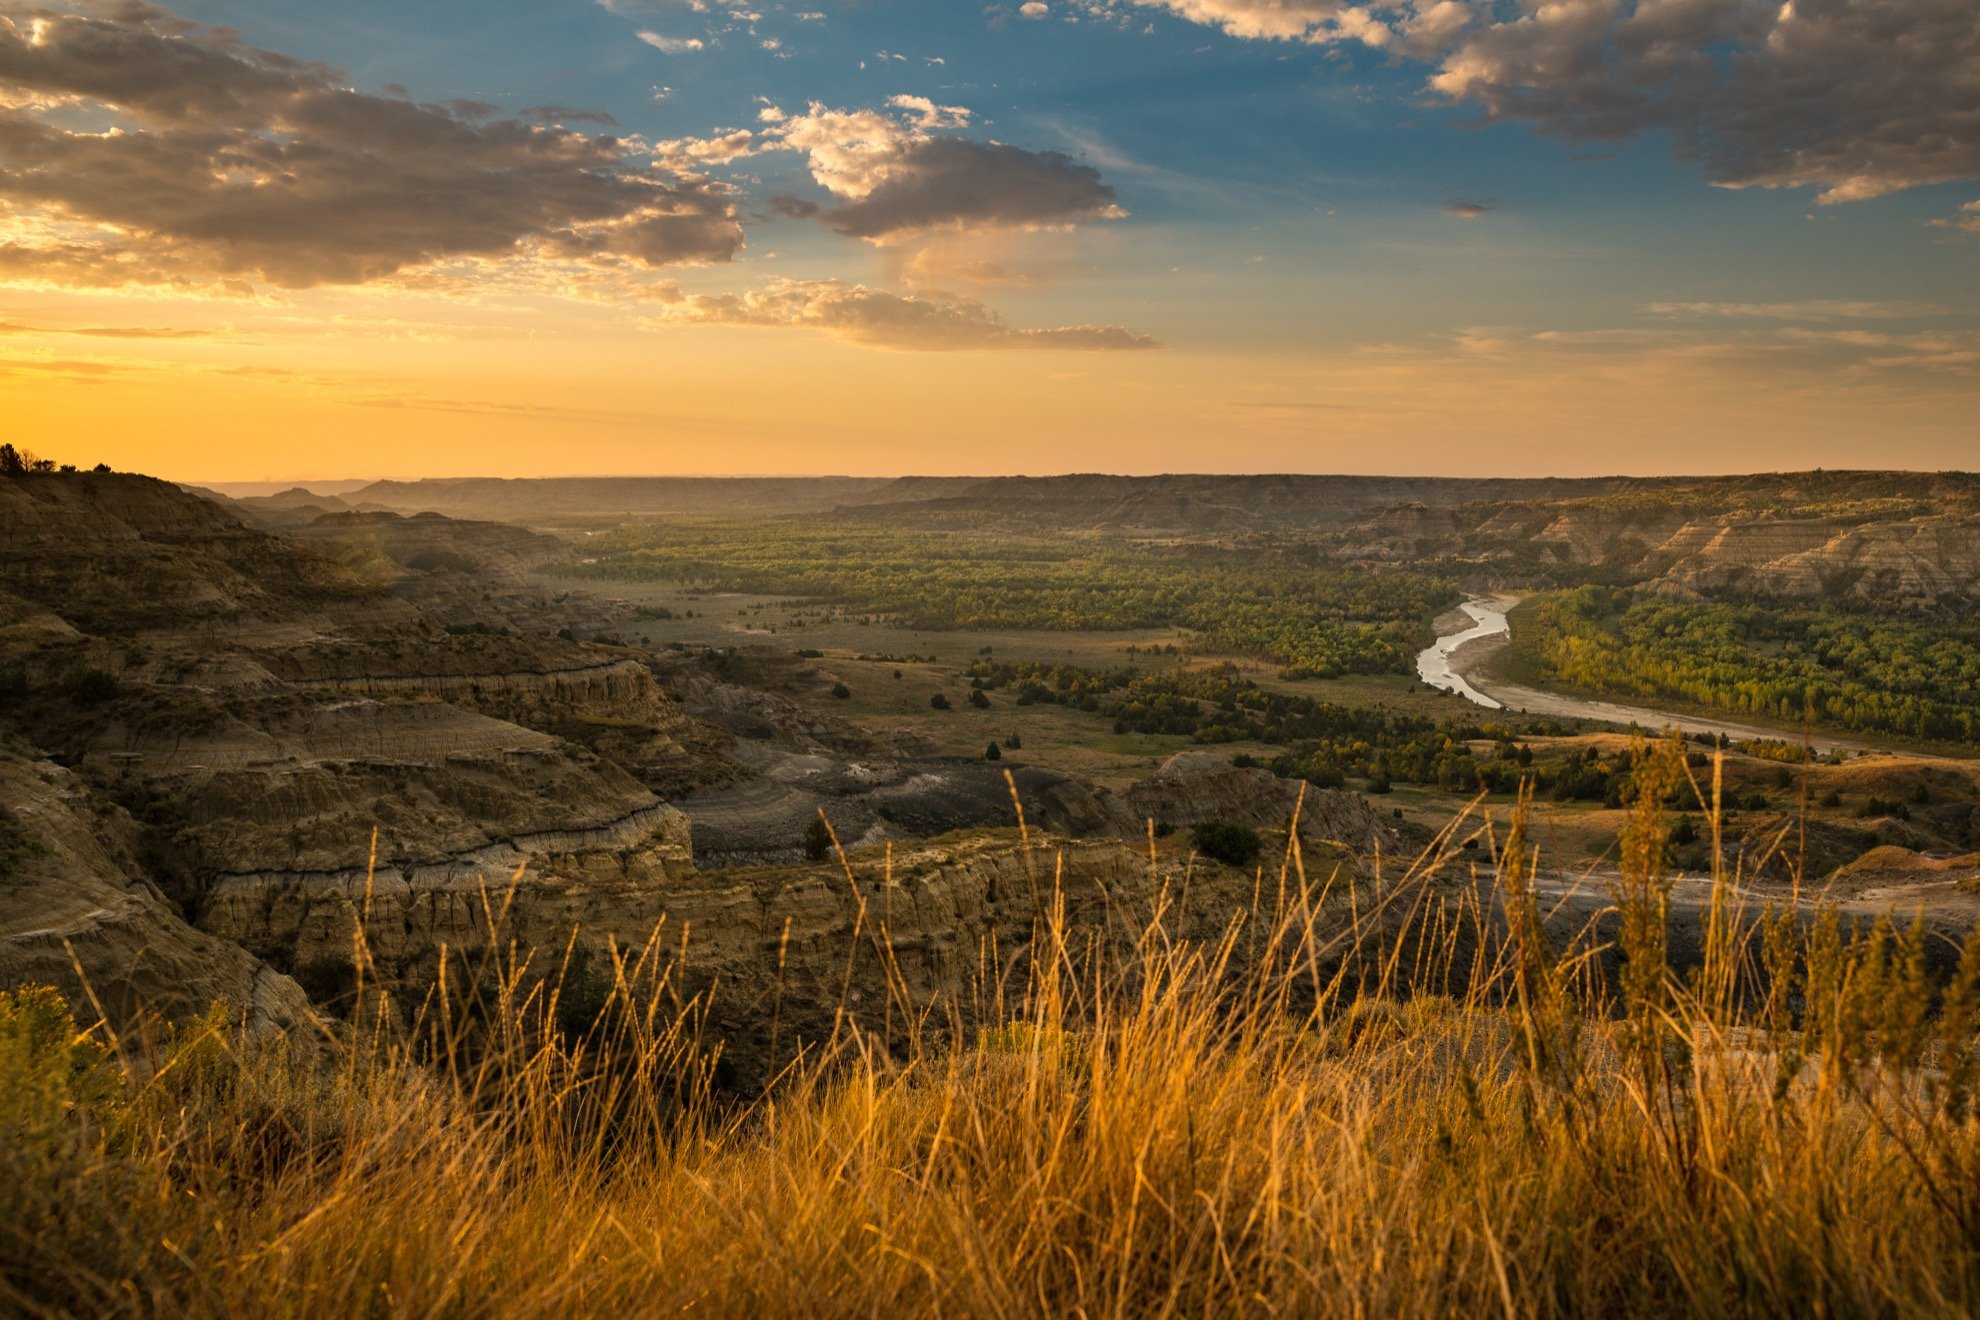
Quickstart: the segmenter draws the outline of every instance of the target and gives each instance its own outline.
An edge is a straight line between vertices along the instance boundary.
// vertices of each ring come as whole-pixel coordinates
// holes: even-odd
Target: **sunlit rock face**
[[[526,867],[417,875],[341,876],[261,890],[248,883],[222,893],[206,924],[251,949],[269,947],[314,973],[351,966],[360,914],[369,906],[362,951],[401,1011],[410,1012],[430,989],[442,949],[466,968],[514,943],[551,961],[580,946],[590,966],[608,965],[612,947],[667,964],[682,1000],[706,993],[709,1037],[721,1039],[737,1082],[758,1084],[798,1039],[829,1036],[842,1011],[876,1036],[915,1017],[937,1030],[970,1026],[993,1001],[998,984],[1022,985],[1039,922],[1056,914],[1074,948],[1094,939],[1129,945],[1161,904],[1176,938],[1216,940],[1254,901],[1254,874],[1168,851],[1157,868],[1142,844],[1030,834],[1028,844],[1013,830],[982,831],[854,851],[844,867],[837,861],[699,872],[677,868],[679,839],[664,828],[655,839],[619,850],[531,856]],[[1323,875],[1356,863],[1321,845],[1309,854],[1307,867]]]

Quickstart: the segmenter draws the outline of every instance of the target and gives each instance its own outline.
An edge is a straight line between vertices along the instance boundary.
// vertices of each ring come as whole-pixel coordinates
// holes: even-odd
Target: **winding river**
[[[1556,693],[1484,676],[1481,671],[1486,661],[1510,642],[1509,611],[1520,602],[1518,597],[1482,596],[1467,600],[1459,607],[1470,623],[1466,627],[1453,627],[1417,656],[1417,672],[1424,683],[1490,709],[1514,709],[1523,713],[1579,719],[1654,730],[1676,729],[1686,734],[1714,734],[1737,740],[1763,739],[1800,741],[1797,732]],[[1873,750],[1872,744],[1816,735],[1809,739],[1815,750]]]
[[[1496,638],[1510,639],[1510,631],[1506,613],[1516,601],[1497,597],[1484,597],[1465,601],[1459,609],[1473,620],[1472,626],[1440,637],[1417,656],[1417,671],[1422,681],[1435,688],[1456,693],[1477,704],[1490,709],[1503,709],[1505,704],[1480,691],[1457,670],[1454,661],[1455,653],[1470,643]]]

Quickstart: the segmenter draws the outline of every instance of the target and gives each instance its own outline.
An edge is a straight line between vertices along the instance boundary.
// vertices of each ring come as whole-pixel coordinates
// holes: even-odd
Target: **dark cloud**
[[[709,181],[682,179],[635,160],[630,141],[506,118],[481,103],[430,104],[354,91],[330,68],[243,45],[235,34],[198,27],[150,5],[123,4],[86,11],[28,9],[0,19],[0,130],[0,206],[60,238],[0,246],[0,276],[99,284],[257,279],[286,287],[371,281],[451,258],[498,259],[533,250],[555,256],[608,258],[648,266],[728,260],[741,246],[741,231],[728,190]],[[115,121],[116,134],[78,128],[78,109]]]
[[[798,197],[792,194],[778,194],[769,198],[767,204],[773,213],[795,219],[805,220],[815,218],[823,208],[819,203]]]
[[[687,294],[668,289],[661,297],[658,320],[676,324],[711,324],[812,329],[870,346],[916,351],[1037,349],[1116,351],[1158,348],[1157,341],[1118,326],[1011,327],[993,310],[974,300],[949,297],[909,297],[834,280],[810,281],[782,280],[743,294]]]
[[[1431,86],[1453,99],[1479,104],[1492,118],[1529,120],[1549,133],[1572,139],[1615,139],[1653,128],[1669,130],[1680,156],[1698,162],[1713,181],[1732,186],[1816,186],[1825,201],[1845,201],[1980,175],[1980,7],[1971,0],[1642,0],[1566,0],[1468,31],[1449,50]]]
[[[571,124],[586,123],[615,128],[618,122],[614,116],[604,111],[556,105],[528,107],[521,112],[521,117],[533,122],[557,124]]]
[[[1323,44],[1351,40],[1437,66],[1429,87],[1449,101],[1481,107],[1490,119],[1527,121],[1549,135],[1576,141],[1621,140],[1643,132],[1667,131],[1678,154],[1723,186],[1818,187],[1824,202],[1857,200],[1918,186],[1980,177],[1980,5],[1971,0],[1555,0],[1513,4],[1482,0],[1397,0],[1357,5],[1344,0],[1133,0],[1247,38]]]
[[[1058,152],[1035,152],[1008,145],[938,135],[904,142],[868,195],[822,211],[821,218],[840,234],[868,239],[949,226],[999,228],[1053,225],[1120,214],[1113,188],[1101,182],[1098,171]]]

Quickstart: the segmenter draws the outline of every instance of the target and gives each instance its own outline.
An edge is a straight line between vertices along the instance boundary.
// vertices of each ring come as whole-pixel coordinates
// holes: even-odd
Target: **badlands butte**
[[[1473,705],[1418,680],[1415,653],[1470,622],[1455,607],[1476,596],[1515,598],[1510,639],[1466,659],[1470,676],[1726,722],[1740,737],[1691,740],[1694,771],[1725,741],[1726,848],[1756,902],[1814,900],[1963,927],[1978,913],[1980,640],[1967,620],[1980,590],[1980,479],[1967,474],[1813,473],[1708,479],[1488,480],[1322,477],[443,480],[195,490],[132,474],[58,470],[0,478],[0,983],[43,982],[98,1001],[113,1022],[198,1012],[217,999],[272,1030],[335,1021],[356,981],[353,930],[362,920],[373,973],[415,1001],[441,959],[508,939],[592,964],[657,937],[750,1084],[770,1067],[769,1021],[793,1038],[889,1000],[889,976],[930,1007],[961,1008],[1015,959],[1055,889],[1077,928],[1132,931],[1156,902],[1179,904],[1184,931],[1213,936],[1278,872],[1295,812],[1305,875],[1389,912],[1463,894],[1524,779],[1534,783],[1543,875],[1564,926],[1599,913],[1640,730]],[[1674,870],[1710,869],[1696,798],[1675,800]]]

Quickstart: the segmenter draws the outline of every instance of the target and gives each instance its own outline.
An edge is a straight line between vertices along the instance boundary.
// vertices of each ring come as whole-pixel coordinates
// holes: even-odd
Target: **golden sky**
[[[485,31],[452,35],[440,15],[367,1],[340,8],[202,0],[175,13],[142,5],[0,3],[0,436],[56,459],[211,482],[437,475],[1297,471],[1526,475],[1884,466],[1973,467],[1980,447],[1980,156],[1972,126],[1924,104],[1980,65],[1980,27],[1965,0],[1862,0],[1943,34],[1930,68],[1847,64],[1818,150],[1792,127],[1809,106],[1760,101],[1767,79],[1666,98],[1635,123],[1590,124],[1602,88],[1548,84],[1540,34],[1452,5],[1396,7],[1379,35],[1318,0],[1102,0],[974,14],[721,11],[631,0],[490,6]],[[1747,73],[1809,74],[1848,31],[1804,32],[1778,17]],[[1616,4],[1607,38],[1626,32],[1635,9]]]

